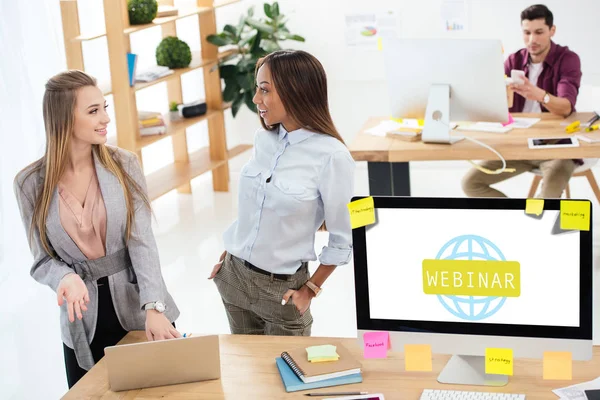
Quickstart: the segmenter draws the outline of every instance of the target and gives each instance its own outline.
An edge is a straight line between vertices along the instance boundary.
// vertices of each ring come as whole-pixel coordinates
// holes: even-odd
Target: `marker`
[[[591,132],[595,130],[598,130],[600,127],[600,125],[596,124],[598,125],[594,125],[589,127],[584,130],[587,132]]]

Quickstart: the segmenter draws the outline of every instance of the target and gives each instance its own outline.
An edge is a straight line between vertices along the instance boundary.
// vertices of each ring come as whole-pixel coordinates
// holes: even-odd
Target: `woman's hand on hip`
[[[220,258],[218,263],[214,265],[213,269],[208,279],[213,279],[216,275],[222,266],[224,258],[225,258],[227,252],[225,250],[220,257]]]
[[[163,313],[161,313],[155,310],[146,310],[146,318],[145,329],[148,341],[178,338],[183,337],[173,326]]]
[[[75,273],[69,273],[62,278],[57,289],[57,301],[59,306],[62,306],[66,300],[69,320],[71,322],[75,322],[75,316],[80,320],[83,318],[82,311],[88,311],[86,304],[90,301],[87,287],[81,278]]]
[[[295,306],[301,315],[302,315],[307,311],[310,306],[311,301],[314,296],[314,293],[307,286],[303,286],[298,290],[289,289],[284,295],[282,301],[282,305],[286,305],[290,298],[292,298],[294,306]]]

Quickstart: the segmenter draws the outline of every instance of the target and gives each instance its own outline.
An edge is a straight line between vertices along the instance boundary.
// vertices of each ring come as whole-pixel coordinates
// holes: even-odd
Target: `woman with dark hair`
[[[224,234],[225,251],[209,277],[214,279],[224,303],[232,334],[253,334],[309,336],[313,320],[310,311],[311,300],[321,293],[321,287],[337,266],[347,264],[352,254],[352,233],[347,205],[353,194],[355,163],[332,121],[328,104],[326,74],[320,62],[313,56],[303,51],[277,51],[258,61],[256,69],[256,93],[253,100],[257,107],[263,129],[259,129],[255,136],[253,156],[241,171],[239,198],[239,217]],[[319,255],[320,265],[311,277],[308,270],[308,261],[318,260],[314,250],[315,232],[325,226],[329,234],[329,242]]]

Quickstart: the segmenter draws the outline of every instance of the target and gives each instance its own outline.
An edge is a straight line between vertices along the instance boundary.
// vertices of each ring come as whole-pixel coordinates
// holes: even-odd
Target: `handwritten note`
[[[387,351],[390,347],[389,332],[367,332],[363,334],[364,348],[364,358],[387,358]]]
[[[407,344],[404,346],[405,358],[405,371],[414,371],[425,372],[432,371],[432,357],[431,346],[423,344],[422,345],[414,344]]]
[[[312,346],[306,348],[307,353],[308,361],[313,362],[335,361],[339,359],[339,356],[336,351],[336,346],[330,345],[322,345],[318,346]]]
[[[491,348],[487,348],[485,354],[485,374],[513,375],[513,349]]]
[[[526,211],[525,209],[526,214],[529,214],[540,215],[543,213],[544,205],[544,200],[542,199],[527,199],[526,202]]]
[[[572,380],[572,352],[544,352],[543,359],[543,380]]]
[[[357,228],[375,223],[374,201],[372,197],[368,197],[349,203],[347,206],[349,210],[352,230]]]
[[[562,200],[560,207],[560,228],[564,230],[574,230],[589,231],[590,225],[590,201],[584,201]]]

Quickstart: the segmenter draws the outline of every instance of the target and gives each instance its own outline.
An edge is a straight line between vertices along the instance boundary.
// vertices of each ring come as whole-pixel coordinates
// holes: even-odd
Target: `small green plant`
[[[128,0],[127,5],[128,9],[129,21],[131,25],[147,24],[152,22],[153,19],[156,18],[158,8],[158,4],[157,0]]]
[[[170,104],[169,111],[176,112],[178,111],[178,103],[174,101],[173,100]]]
[[[249,8],[246,15],[242,15],[237,26],[225,25],[224,31],[216,35],[209,35],[206,40],[215,46],[236,46],[237,53],[222,60],[219,67],[220,75],[226,84],[223,92],[223,101],[232,102],[232,115],[236,116],[242,104],[246,105],[251,111],[256,112],[256,106],[252,101],[255,90],[254,74],[258,59],[270,53],[281,49],[280,42],[286,40],[291,40],[304,42],[304,38],[290,32],[286,26],[287,18],[280,11],[278,2],[264,3],[263,8],[266,18],[254,18],[254,7]]]
[[[189,66],[192,57],[190,47],[184,42],[176,37],[170,36],[164,38],[156,49],[156,60],[158,65],[162,66],[166,66],[170,68],[183,68]]]

